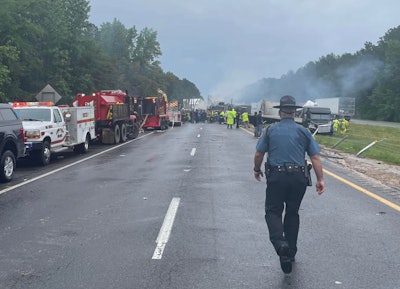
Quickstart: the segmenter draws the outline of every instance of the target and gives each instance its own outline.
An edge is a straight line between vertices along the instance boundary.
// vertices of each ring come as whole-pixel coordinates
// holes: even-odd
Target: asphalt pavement
[[[397,229],[400,213],[396,204],[385,198],[384,190],[330,161],[323,159],[327,189],[323,196],[318,196],[313,187],[308,188],[300,211],[301,223],[298,254],[291,274],[284,274],[280,269],[279,260],[270,243],[264,217],[265,182],[257,182],[253,175],[253,158],[257,139],[245,129],[230,129],[216,123],[187,123],[182,126],[149,133],[119,146],[94,147],[88,155],[60,157],[48,167],[34,167],[27,164],[19,170],[13,183],[0,185],[0,288],[83,288],[87,289],[116,288],[175,288],[179,289],[196,288],[289,288],[326,289],[335,288],[400,289],[400,261],[396,259],[400,234]]]

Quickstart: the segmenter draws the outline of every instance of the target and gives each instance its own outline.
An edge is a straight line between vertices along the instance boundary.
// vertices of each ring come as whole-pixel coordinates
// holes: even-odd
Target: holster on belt
[[[269,164],[268,166],[268,162],[269,161],[265,162],[264,167],[265,165],[265,176],[268,181],[268,179],[269,175],[270,177],[271,170]]]
[[[312,186],[312,182],[311,175],[312,164],[308,164],[306,160],[305,163],[305,167],[306,169],[304,170],[306,181],[307,179],[307,186]]]

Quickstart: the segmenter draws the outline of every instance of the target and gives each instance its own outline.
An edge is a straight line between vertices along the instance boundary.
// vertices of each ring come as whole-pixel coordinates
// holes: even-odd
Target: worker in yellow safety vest
[[[246,128],[249,128],[249,119],[248,112],[244,111],[241,116],[242,116],[242,120],[243,124]]]
[[[234,111],[232,110],[228,110],[226,114],[226,118],[227,128],[231,128],[232,130],[233,126],[235,117]]]
[[[343,119],[340,121],[339,130],[340,128],[340,132],[343,136],[347,131],[349,123],[347,120]]]
[[[219,123],[222,124],[225,122],[225,112],[223,111],[221,111],[219,115]]]
[[[334,132],[338,132],[339,130],[339,119],[337,118],[336,117],[333,121],[333,128]]]

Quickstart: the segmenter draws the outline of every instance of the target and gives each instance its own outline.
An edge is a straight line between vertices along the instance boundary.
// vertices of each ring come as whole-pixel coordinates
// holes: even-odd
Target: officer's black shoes
[[[280,258],[280,263],[282,271],[286,274],[287,274],[291,273],[292,269],[292,266],[291,259],[289,256],[289,247],[285,241],[280,247],[278,251],[278,254]]]
[[[291,260],[289,257],[285,256],[280,256],[280,263],[282,271],[286,274],[287,274],[291,273],[292,269],[292,265]]]

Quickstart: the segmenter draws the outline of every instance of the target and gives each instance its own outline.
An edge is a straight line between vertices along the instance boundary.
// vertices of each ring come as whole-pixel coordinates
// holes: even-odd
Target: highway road
[[[0,289],[61,289],[82,288],[89,289],[176,288],[227,289],[238,288],[355,289],[400,289],[400,262],[398,256],[400,205],[393,195],[398,193],[376,184],[327,159],[323,159],[327,189],[323,196],[318,196],[314,187],[308,188],[300,211],[301,223],[297,255],[292,274],[285,274],[281,271],[278,258],[269,241],[264,216],[265,182],[257,182],[253,176],[253,158],[257,139],[250,133],[242,129],[227,129],[224,124],[187,124],[161,132],[155,131],[118,146],[93,146],[88,155],[65,154],[46,167],[38,167],[25,163],[20,164],[12,183],[0,185]]]

